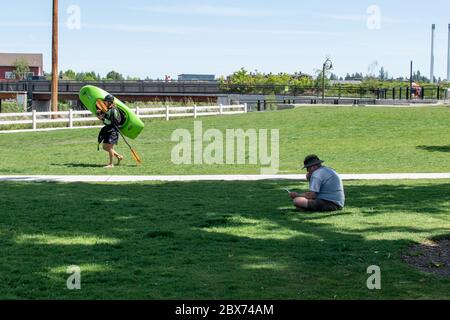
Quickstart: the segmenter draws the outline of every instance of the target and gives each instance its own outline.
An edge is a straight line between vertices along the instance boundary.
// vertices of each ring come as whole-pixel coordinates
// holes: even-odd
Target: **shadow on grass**
[[[76,163],[58,164],[52,163],[51,166],[57,166],[71,168],[104,168],[105,164],[90,164]],[[135,167],[131,165],[126,165],[122,163],[121,162],[120,167]]]
[[[417,149],[423,150],[431,152],[450,152],[450,145],[442,146],[432,146],[420,145],[422,146],[417,146]]]
[[[264,181],[260,182],[187,182],[132,184],[113,184],[5,183],[0,185],[0,244],[2,248],[0,267],[4,279],[0,284],[0,296],[21,298],[146,299],[331,299],[336,295],[340,298],[406,298],[405,292],[441,297],[448,293],[450,281],[423,284],[418,280],[424,276],[391,257],[405,248],[417,237],[443,234],[445,227],[440,219],[420,227],[415,223],[423,217],[437,217],[441,212],[448,218],[450,185],[445,183],[377,184],[346,184],[347,208],[337,213],[302,214],[293,212],[281,213],[279,207],[290,207],[291,203],[282,189],[284,182]],[[387,289],[383,293],[369,292],[365,286],[366,268],[370,265],[380,265],[387,269],[393,285],[385,284]],[[73,264],[81,266],[84,289],[79,292],[70,292],[64,287],[67,279],[66,268]],[[402,215],[410,218],[401,226],[391,226],[389,215]],[[368,240],[370,234],[383,235],[380,239]],[[380,213],[389,214],[381,221]]]

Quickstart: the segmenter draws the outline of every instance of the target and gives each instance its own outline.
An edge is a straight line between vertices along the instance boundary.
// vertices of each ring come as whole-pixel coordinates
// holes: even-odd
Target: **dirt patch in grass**
[[[412,246],[402,258],[406,263],[425,272],[437,274],[446,277],[450,277],[450,239],[441,239],[439,240],[430,240],[423,243]]]

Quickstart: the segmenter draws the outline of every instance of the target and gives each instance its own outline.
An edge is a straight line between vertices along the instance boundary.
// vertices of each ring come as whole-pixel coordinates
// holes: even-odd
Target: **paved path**
[[[44,176],[33,175],[11,176],[0,176],[0,181],[31,182],[45,181],[56,182],[132,182],[155,181],[249,181],[272,180],[305,180],[305,175],[288,174],[286,175],[186,175],[164,176],[84,176],[80,175],[78,176],[64,175],[60,176],[52,175]],[[341,174],[342,180],[400,180],[441,179],[450,179],[450,173],[427,173],[397,174]]]

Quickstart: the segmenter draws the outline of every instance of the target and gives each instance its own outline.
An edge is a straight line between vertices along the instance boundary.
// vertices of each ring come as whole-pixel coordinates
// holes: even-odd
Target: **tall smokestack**
[[[435,24],[432,24],[432,31],[431,48],[431,57],[430,74],[430,83],[434,83],[434,48],[435,30]]]
[[[448,26],[448,54],[447,71],[447,82],[449,82],[450,84],[450,23]]]

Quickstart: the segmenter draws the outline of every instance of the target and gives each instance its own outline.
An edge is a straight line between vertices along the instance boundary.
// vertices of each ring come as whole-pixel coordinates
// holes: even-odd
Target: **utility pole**
[[[448,58],[447,65],[447,82],[450,83],[450,24],[448,24],[448,55],[447,60]]]
[[[433,84],[434,84],[434,68],[435,58],[434,54],[435,32],[435,28],[436,28],[435,24],[432,24],[431,43],[431,53],[430,72],[430,83]]]
[[[52,84],[51,107],[54,112],[58,111],[58,76],[59,78],[58,69],[58,0],[53,0],[53,11],[52,18],[53,16],[52,29]]]

